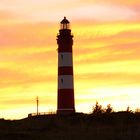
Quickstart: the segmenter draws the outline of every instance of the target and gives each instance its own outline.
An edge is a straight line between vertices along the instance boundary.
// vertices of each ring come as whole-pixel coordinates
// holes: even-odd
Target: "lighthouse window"
[[[63,83],[63,79],[61,79],[61,83]]]
[[[63,59],[63,55],[61,55],[61,59]]]

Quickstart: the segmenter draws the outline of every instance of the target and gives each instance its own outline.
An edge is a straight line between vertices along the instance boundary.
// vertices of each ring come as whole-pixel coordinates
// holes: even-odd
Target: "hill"
[[[85,140],[104,140],[102,139],[111,140],[139,140],[140,138],[140,114],[138,113],[122,112],[116,112],[118,113],[100,114],[85,114],[79,113],[68,115],[47,115],[35,116],[19,120],[0,120],[0,140],[78,140],[76,139]]]

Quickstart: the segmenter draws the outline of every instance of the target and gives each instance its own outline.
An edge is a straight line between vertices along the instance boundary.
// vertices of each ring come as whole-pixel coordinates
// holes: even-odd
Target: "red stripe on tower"
[[[57,113],[60,114],[75,113],[74,93],[74,86],[73,69],[73,56],[72,51],[73,39],[73,35],[71,34],[70,25],[69,21],[68,21],[65,16],[61,23],[60,22],[61,27],[59,31],[59,33],[57,37],[58,51],[58,89],[57,106]]]

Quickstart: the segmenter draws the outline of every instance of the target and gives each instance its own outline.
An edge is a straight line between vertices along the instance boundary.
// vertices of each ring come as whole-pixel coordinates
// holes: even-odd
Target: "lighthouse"
[[[73,48],[72,50],[73,42],[73,35],[71,34],[70,23],[66,18],[65,16],[64,18],[60,23],[60,27],[59,34],[57,35],[58,53],[58,86],[57,93],[58,91],[57,100],[57,114],[68,114],[75,113],[74,93],[74,85],[73,68]]]

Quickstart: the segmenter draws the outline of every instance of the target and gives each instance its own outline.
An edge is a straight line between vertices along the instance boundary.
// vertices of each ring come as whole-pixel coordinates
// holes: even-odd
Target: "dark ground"
[[[90,115],[84,114],[74,114],[61,116],[55,115],[38,116],[27,118],[20,120],[11,121],[9,120],[0,120],[0,140],[78,140],[76,139],[83,140],[140,140],[140,114],[138,113],[132,114],[134,113],[122,112],[117,112],[119,113],[101,114],[97,115],[91,114]]]

